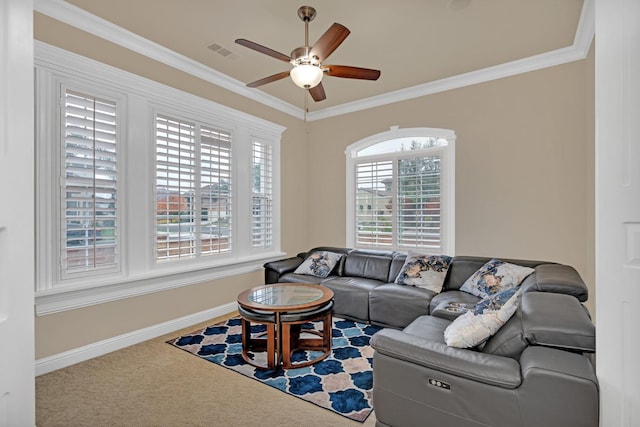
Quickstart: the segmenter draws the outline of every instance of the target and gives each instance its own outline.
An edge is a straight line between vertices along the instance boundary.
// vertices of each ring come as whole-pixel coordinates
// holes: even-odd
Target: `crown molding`
[[[573,45],[530,57],[446,78],[331,107],[304,114],[304,110],[259,90],[248,88],[241,82],[213,69],[133,33],[62,0],[34,0],[34,9],[38,12],[92,34],[187,73],[299,119],[309,121],[314,121],[350,113],[490,81],[568,63],[586,58],[595,34],[595,0],[584,0],[580,18]]]
[[[121,46],[189,74],[256,101],[297,118],[304,119],[304,110],[278,98],[248,87],[242,82],[209,67],[127,30],[62,0],[34,0],[34,10],[62,22]]]
[[[314,121],[363,110],[402,101],[434,94],[516,75],[568,63],[586,58],[595,34],[595,13],[594,0],[584,0],[580,18],[573,44],[568,47],[562,48],[526,58],[434,81],[339,105],[312,112],[307,114],[307,121]]]

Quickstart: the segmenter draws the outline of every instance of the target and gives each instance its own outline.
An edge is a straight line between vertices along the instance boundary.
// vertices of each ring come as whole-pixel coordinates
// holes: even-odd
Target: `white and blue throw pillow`
[[[437,293],[441,292],[452,258],[445,255],[431,255],[410,251],[400,272],[396,278],[395,283],[414,286],[428,289]]]
[[[470,277],[464,283],[460,288],[460,290],[477,296],[483,298],[496,294],[507,289],[519,286],[525,278],[534,272],[534,269],[509,263],[496,259],[492,259],[486,263]]]
[[[342,255],[336,253],[325,251],[317,251],[310,254],[294,272],[295,274],[309,275],[322,278],[326,278],[331,272],[340,259]]]
[[[471,348],[483,343],[497,332],[513,315],[516,312],[519,298],[522,292],[521,288],[512,287],[487,297],[476,304],[468,311],[454,320],[444,331],[444,338],[447,345],[452,347],[463,348]]]

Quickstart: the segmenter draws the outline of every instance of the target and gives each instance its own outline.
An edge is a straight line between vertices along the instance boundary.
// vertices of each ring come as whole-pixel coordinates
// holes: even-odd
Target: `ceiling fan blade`
[[[256,51],[267,55],[284,62],[290,62],[291,58],[288,56],[269,48],[248,40],[246,39],[236,39],[235,41],[236,43]]]
[[[337,77],[357,79],[372,80],[377,80],[380,76],[381,72],[378,70],[357,67],[337,65],[327,65],[321,67],[327,75]]]
[[[326,99],[326,95],[321,81],[319,84],[314,87],[309,89],[309,92],[315,102],[318,102],[323,100]]]
[[[350,34],[350,30],[338,23],[334,23],[318,40],[311,49],[311,56],[317,56],[319,62],[324,61],[346,38]]]
[[[252,87],[253,88],[269,83],[282,79],[288,76],[289,76],[290,72],[289,71],[285,71],[285,72],[278,73],[258,80],[251,83],[247,84],[248,87]]]

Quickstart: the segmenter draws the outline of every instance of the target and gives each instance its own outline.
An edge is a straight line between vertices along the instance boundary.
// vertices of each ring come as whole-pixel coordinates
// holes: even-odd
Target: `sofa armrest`
[[[544,372],[548,372],[550,376],[563,377],[572,379],[585,381],[592,384],[595,389],[598,390],[598,382],[593,365],[588,357],[584,355],[561,350],[538,346],[529,346],[523,353],[520,359],[523,378],[526,382],[531,376]]]
[[[304,258],[296,257],[290,257],[292,258],[281,259],[283,260],[272,261],[264,264],[265,272],[265,284],[278,283],[281,276],[287,273],[295,271],[298,266],[303,262]]]
[[[529,346],[523,353],[520,360],[521,364],[523,382],[518,392],[521,412],[524,418],[530,421],[528,425],[545,425],[598,427],[599,413],[599,386],[595,371],[588,357],[584,355],[551,348],[536,346]]]
[[[450,347],[443,343],[433,341],[417,336],[407,334],[397,330],[389,329],[383,329],[373,336],[371,344],[376,351],[391,357],[399,359],[425,367],[472,380],[509,389],[517,388],[521,383],[520,365],[514,359],[469,350]]]

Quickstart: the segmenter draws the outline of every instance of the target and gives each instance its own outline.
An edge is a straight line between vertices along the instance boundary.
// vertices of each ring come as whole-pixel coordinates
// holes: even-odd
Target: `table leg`
[[[280,366],[283,360],[282,351],[283,346],[282,345],[282,335],[281,314],[278,310],[275,313],[275,345],[276,346],[275,353],[276,360],[275,361],[275,365]]]
[[[267,366],[272,369],[276,366],[276,325],[267,325]]]

